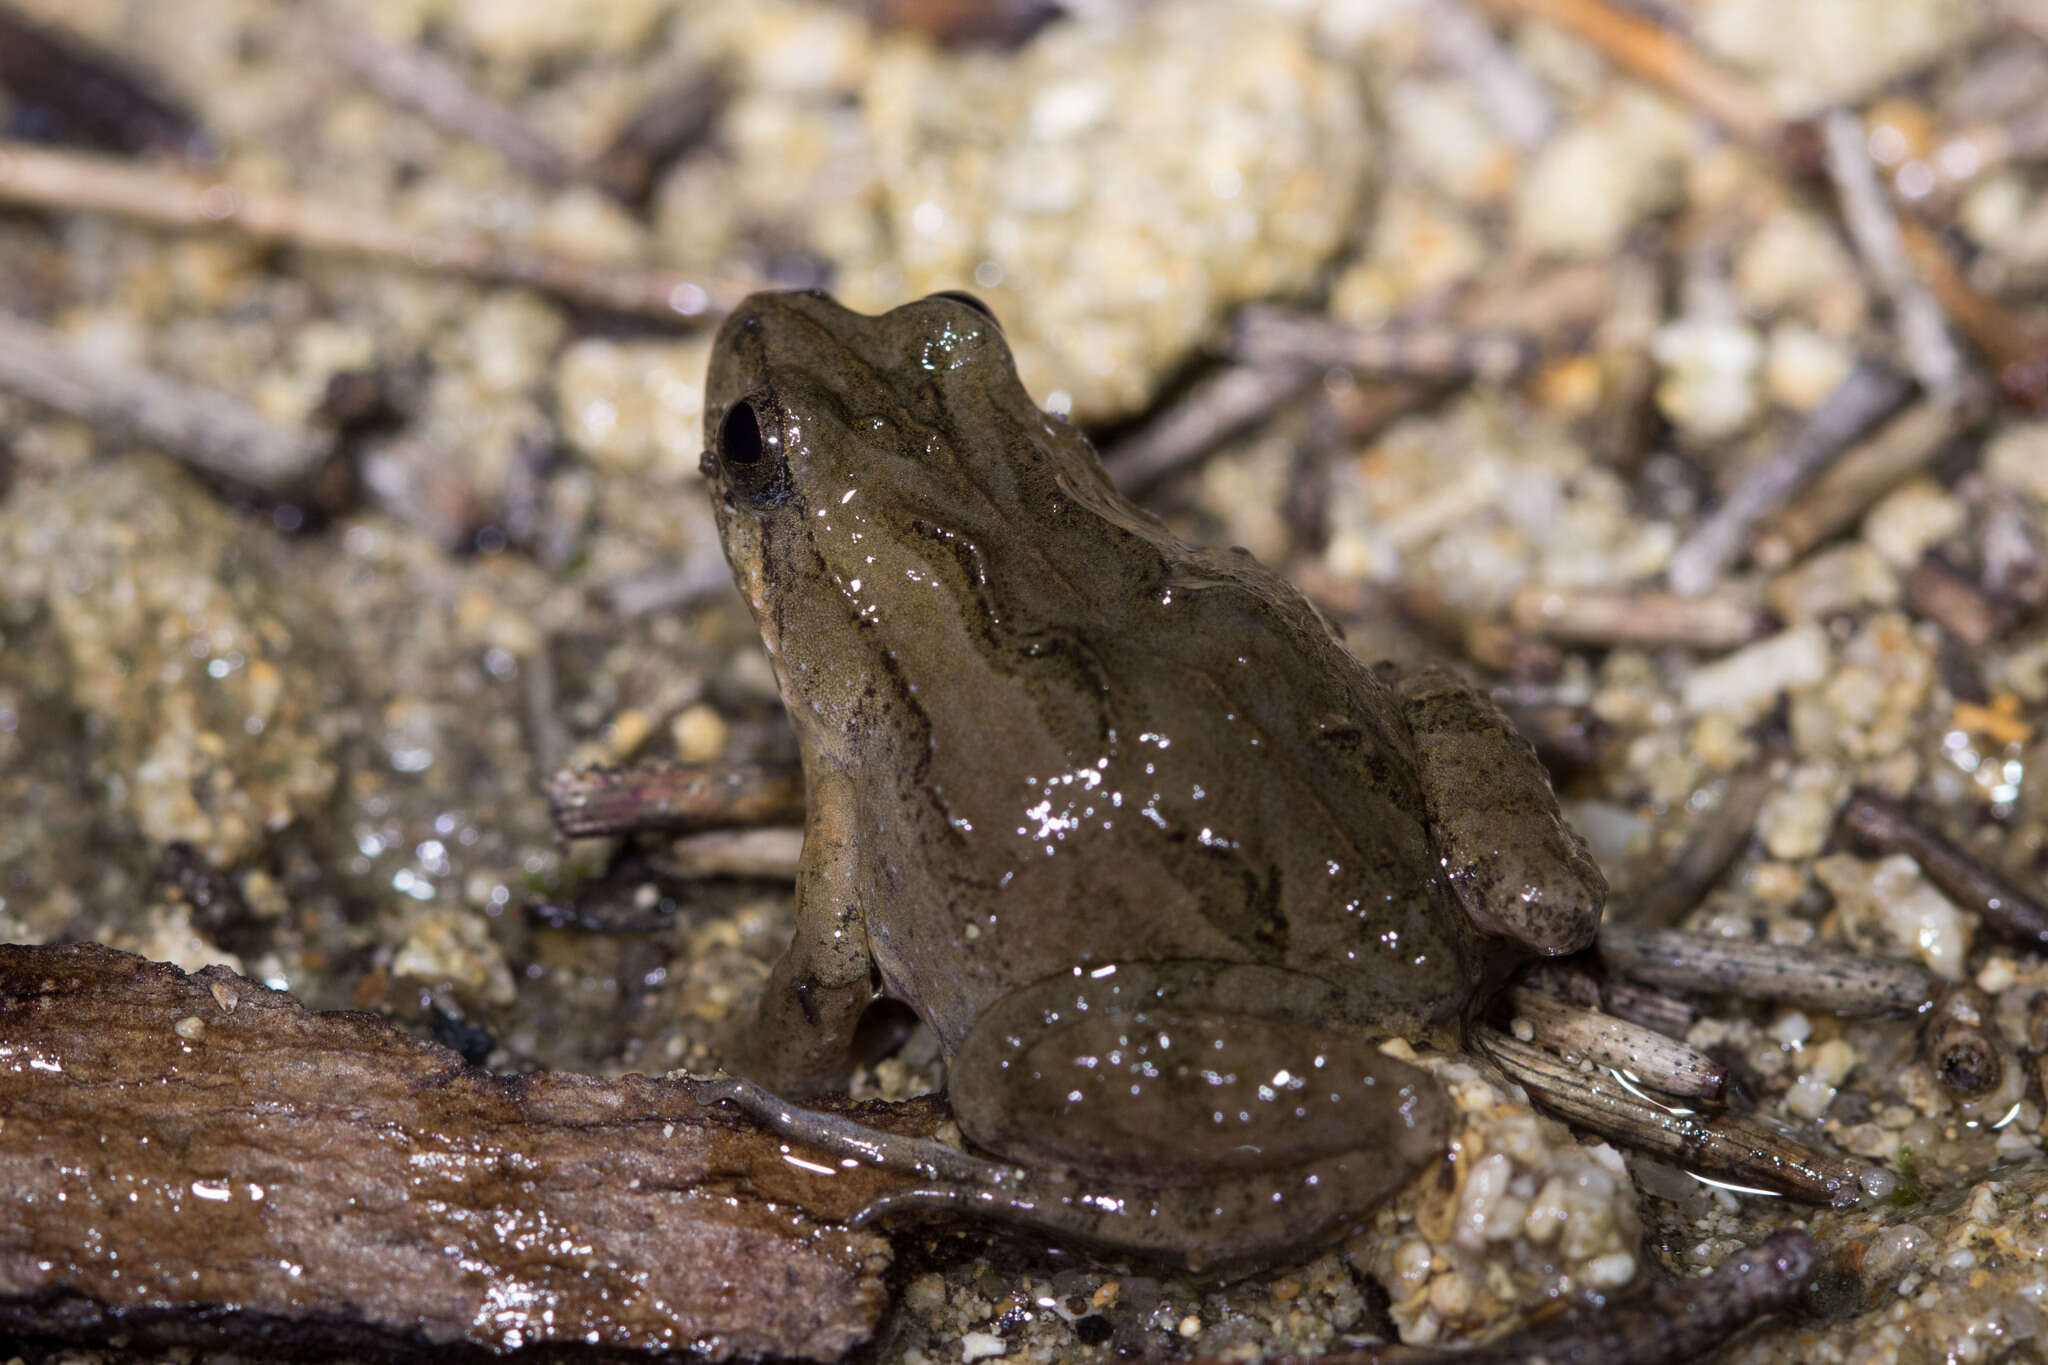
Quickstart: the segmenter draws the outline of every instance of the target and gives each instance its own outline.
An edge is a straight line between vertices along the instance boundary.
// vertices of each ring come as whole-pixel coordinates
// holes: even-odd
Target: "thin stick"
[[[641,832],[689,832],[714,828],[768,824],[801,819],[805,805],[802,773],[790,765],[645,763],[625,768],[596,768],[558,771],[545,784],[556,832],[569,839]]]
[[[1850,523],[1877,499],[1929,463],[1971,424],[1953,409],[1930,397],[1904,410],[1868,440],[1842,456],[1795,499],[1776,509],[1762,521],[1751,544],[1751,557],[1764,569],[1779,570]]]
[[[174,229],[226,231],[305,250],[355,256],[392,266],[458,275],[489,283],[527,286],[581,304],[670,321],[694,321],[722,315],[749,291],[743,283],[646,267],[563,256],[467,230],[421,231],[352,209],[279,192],[232,186],[224,180],[0,140],[0,201],[63,211],[102,212]]]
[[[308,498],[334,450],[333,438],[326,433],[278,424],[233,398],[157,372],[127,367],[84,356],[53,331],[0,312],[0,387],[87,423],[159,449],[202,472],[276,499],[289,501]]]
[[[1812,1205],[1845,1207],[1861,1198],[1860,1168],[1817,1151],[1759,1121],[1737,1114],[1706,1115],[1659,1105],[1596,1069],[1582,1067],[1490,1028],[1481,1027],[1472,1032],[1478,1046],[1529,1091],[1532,1099],[1571,1124],[1686,1167]]]
[[[1599,939],[1599,953],[1612,971],[1668,988],[1729,994],[1754,999],[1783,1001],[1844,1015],[1914,1014],[1926,1007],[1936,988],[1932,973],[1918,965],[1815,948],[1712,937],[1667,930],[1604,928]]]
[[[731,92],[729,83],[715,69],[699,69],[665,82],[657,93],[623,127],[608,146],[583,169],[586,177],[626,203],[639,204],[647,199],[662,169],[707,137]]]
[[[495,150],[508,164],[547,185],[561,185],[572,177],[572,160],[517,112],[475,90],[454,64],[422,47],[390,45],[359,31],[336,34],[329,45],[334,56],[385,98],[420,115],[444,129]]]
[[[1738,854],[1749,844],[1757,817],[1774,784],[1772,776],[1773,760],[1766,754],[1730,774],[1718,805],[1703,815],[1685,845],[1641,894],[1618,904],[1610,903],[1605,922],[1614,927],[1669,928],[1699,903]]]
[[[1928,290],[1987,360],[2004,395],[2033,409],[2048,401],[2048,337],[2016,320],[2004,307],[1976,290],[1966,280],[1939,239],[1922,224],[1905,219],[1897,224],[1902,248]]]
[[[1929,879],[1954,902],[1978,915],[1985,928],[2003,939],[2048,949],[2048,907],[1990,866],[1971,855],[1910,814],[1903,806],[1869,790],[1853,792],[1841,815],[1841,827],[1858,842],[1879,852],[1909,854]]]
[[[1763,637],[1777,628],[1774,618],[1746,592],[1730,591],[1692,596],[1650,590],[1528,584],[1517,591],[1510,603],[1509,618],[1519,629],[1554,640],[1582,644],[1654,647],[1672,646],[1709,651],[1729,650]]]
[[[1189,467],[1218,443],[1263,421],[1308,389],[1316,377],[1312,370],[1291,366],[1231,365],[1199,382],[1181,399],[1144,426],[1103,452],[1103,463],[1113,481],[1127,494],[1140,495]]]
[[[1533,152],[1547,141],[1559,119],[1548,88],[1486,22],[1460,0],[1433,9],[1427,29],[1432,53],[1458,78],[1498,132],[1524,152]]]
[[[1490,8],[1503,16],[1540,18],[1553,23],[1589,43],[1621,67],[1700,110],[1735,135],[1757,146],[1775,147],[1783,130],[1765,93],[1731,73],[1703,60],[1686,42],[1654,24],[1616,10],[1596,0],[1486,0]]]
[[[1528,372],[1540,358],[1536,342],[1529,335],[1398,324],[1370,328],[1347,325],[1322,316],[1273,307],[1253,306],[1238,310],[1228,350],[1234,358],[1252,366],[1307,366],[1348,369],[1368,375],[1435,380],[1479,379],[1503,383]]]
[[[1672,555],[1666,573],[1673,591],[1685,595],[1703,594],[1737,560],[1753,526],[1840,457],[1850,445],[1905,403],[1911,388],[1905,378],[1882,363],[1865,356],[1782,448],[1747,472],[1728,496],[1699,522]]]
[[[1537,1044],[1568,1056],[1579,1056],[1627,1072],[1634,1081],[1664,1094],[1717,1101],[1725,1094],[1728,1076],[1726,1069],[1682,1042],[1603,1013],[1574,1005],[1541,992],[1519,987],[1510,991],[1510,1004],[1516,1016],[1530,1024]]]
[[[1891,301],[1907,362],[1923,389],[1938,401],[1954,403],[1962,391],[1967,364],[1948,332],[1942,310],[1915,274],[1901,240],[1900,228],[1868,152],[1865,128],[1861,117],[1842,109],[1830,110],[1820,121],[1826,168],[1839,196],[1843,218],[1860,257]]]

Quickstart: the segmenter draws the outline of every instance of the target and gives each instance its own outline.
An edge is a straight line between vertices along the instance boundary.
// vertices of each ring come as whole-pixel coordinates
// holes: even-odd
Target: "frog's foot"
[[[846,1117],[793,1104],[750,1080],[735,1078],[704,1082],[697,1094],[708,1103],[728,1102],[780,1136],[838,1155],[885,1169],[909,1172],[924,1180],[965,1188],[1000,1189],[1015,1184],[1025,1173],[1018,1167],[977,1157],[941,1142],[878,1130]],[[854,1221],[863,1222],[878,1213],[870,1208]]]
[[[1433,840],[1449,881],[1473,923],[1486,932],[1516,939],[1538,954],[1553,956],[1580,951],[1594,939],[1606,893],[1606,881],[1579,836],[1567,826],[1534,748],[1487,697],[1444,669],[1394,671],[1383,669],[1402,701],[1419,760],[1418,770]]]

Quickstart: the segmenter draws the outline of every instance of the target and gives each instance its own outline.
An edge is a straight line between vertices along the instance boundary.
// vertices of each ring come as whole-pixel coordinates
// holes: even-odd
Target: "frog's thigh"
[[[1575,952],[1592,942],[1606,893],[1605,879],[1576,834],[1565,824],[1547,776],[1532,747],[1486,697],[1444,669],[1409,670],[1381,669],[1399,696],[1418,751],[1418,770],[1435,846],[1450,882],[1472,920],[1486,932],[1511,936],[1546,956]]]
[[[1012,992],[979,1019],[949,1067],[948,1094],[963,1131],[978,1144],[1022,1165],[1069,1169],[1077,1182],[1215,1189],[1234,1181],[1253,1182],[1314,1167],[1344,1187],[1322,1191],[1347,1212],[1370,1206],[1441,1154],[1448,1138],[1450,1106],[1428,1074],[1380,1051],[1375,1040],[1340,1022],[1341,1003],[1326,983],[1281,970],[1240,964],[1136,963],[1099,976],[1054,979]]]
[[[797,883],[797,925],[795,938],[770,975],[737,1069],[781,1095],[809,1095],[843,1087],[850,1068],[850,1048],[856,1023],[873,996],[868,938],[858,896],[858,851],[853,837],[850,786],[842,776],[828,770],[810,775],[805,836]]]

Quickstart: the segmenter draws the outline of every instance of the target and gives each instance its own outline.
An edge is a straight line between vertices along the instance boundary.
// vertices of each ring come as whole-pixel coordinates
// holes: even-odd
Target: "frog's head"
[[[913,679],[950,672],[974,636],[1002,620],[1024,574],[1042,572],[1043,531],[1061,518],[1077,485],[1108,489],[1094,456],[1077,432],[1039,410],[1017,378],[1008,346],[991,311],[968,295],[941,293],[876,316],[857,314],[814,292],[753,294],[732,313],[717,336],[706,384],[705,471],[726,554],[776,663],[793,716],[853,705],[843,691],[881,667]]]

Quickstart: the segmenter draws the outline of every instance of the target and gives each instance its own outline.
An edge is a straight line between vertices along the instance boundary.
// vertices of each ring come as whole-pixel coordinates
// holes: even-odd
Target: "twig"
[[[1618,65],[1700,110],[1733,134],[1754,145],[1775,150],[1784,132],[1763,92],[1730,72],[1703,61],[1687,43],[1652,23],[1621,12],[1596,0],[1485,0],[1490,8],[1503,16],[1540,18],[1552,22],[1595,47]]]
[[[1766,516],[1751,543],[1751,556],[1760,566],[1772,570],[1781,569],[1849,523],[1886,492],[1933,460],[1970,422],[1937,400],[1928,397],[1906,409],[1869,439],[1846,453],[1797,497]]]
[[[1112,480],[1127,494],[1140,495],[1194,464],[1205,453],[1228,438],[1262,422],[1308,389],[1316,377],[1313,370],[1290,366],[1268,367],[1230,364],[1199,382],[1185,396],[1137,430],[1103,452],[1103,463]]]
[[[1572,1004],[1534,990],[1518,987],[1510,991],[1510,1005],[1515,1015],[1530,1025],[1535,1043],[1566,1056],[1582,1056],[1597,1063],[1626,1071],[1632,1080],[1664,1094],[1717,1101],[1726,1093],[1727,1070],[1682,1042],[1603,1013]]]
[[[1547,140],[1559,119],[1548,89],[1484,21],[1460,0],[1434,8],[1427,30],[1432,53],[1453,72],[1501,135],[1524,152],[1534,151]]]
[[[1660,928],[1672,926],[1698,903],[1752,838],[1755,821],[1773,787],[1773,758],[1765,753],[1730,775],[1718,804],[1702,816],[1689,839],[1649,886],[1636,896],[1608,907],[1605,923],[1613,927]]]
[[[1917,965],[1807,947],[1711,937],[1674,931],[1607,928],[1600,933],[1599,954],[1612,971],[1668,988],[1730,994],[1754,999],[1788,1001],[1806,1007],[1847,1015],[1914,1014],[1924,1008],[1934,993],[1934,978],[1926,968]]]
[[[664,83],[647,104],[627,122],[607,147],[584,168],[586,177],[629,205],[645,203],[661,171],[706,138],[732,92],[729,82],[716,70],[699,68]]]
[[[211,149],[191,114],[161,92],[157,82],[115,55],[90,45],[76,35],[37,25],[11,5],[0,4],[0,86],[21,102],[45,105],[78,133],[101,146],[132,153],[158,151],[180,156],[197,156]]]
[[[280,192],[233,186],[223,180],[0,140],[0,201],[63,211],[102,212],[175,229],[224,231],[305,250],[357,256],[391,266],[458,275],[489,283],[527,286],[581,304],[674,322],[709,319],[728,311],[749,289],[742,283],[630,264],[602,262],[556,254],[467,230],[422,231],[399,226],[388,218]]]
[[[1997,1022],[1994,1004],[1986,993],[1970,984],[1945,987],[1930,1009],[1922,1028],[1921,1052],[1942,1090],[1967,1113],[2000,1116],[2018,1102],[2026,1080],[2019,1056]]]
[[[1851,1163],[1822,1154],[1759,1121],[1737,1114],[1706,1115],[1659,1105],[1598,1070],[1562,1060],[1542,1048],[1520,1042],[1490,1027],[1473,1029],[1474,1041],[1542,1106],[1573,1125],[1690,1168],[1813,1205],[1844,1207],[1861,1198],[1861,1170]]]
[[[1904,403],[1910,392],[1910,383],[1888,366],[1865,356],[1782,448],[1748,471],[1726,498],[1699,522],[1672,555],[1666,574],[1674,592],[1687,595],[1703,594],[1736,561],[1754,525],[1841,456],[1848,447]]]
[[[417,113],[446,130],[493,149],[513,167],[547,185],[560,185],[572,178],[571,160],[522,116],[475,90],[454,64],[422,47],[388,45],[359,30],[335,34],[329,45],[333,55],[387,99]]]
[[[163,451],[202,472],[283,502],[310,498],[336,446],[327,433],[277,424],[236,399],[154,371],[131,368],[84,356],[55,332],[0,312],[0,389]]]
[[[1841,815],[1842,828],[1857,841],[1877,852],[1909,854],[1928,878],[1955,903],[1976,913],[1987,930],[2014,942],[2048,949],[2048,907],[1991,867],[1961,849],[1893,801],[1864,789],[1852,794]]]
[[[761,828],[707,832],[678,838],[670,847],[666,858],[650,858],[650,863],[664,875],[683,880],[723,878],[755,878],[765,880],[795,880],[803,841],[803,829],[791,827],[765,827]]]
[[[1600,984],[1600,1003],[1605,1012],[1667,1036],[1683,1036],[1697,1020],[1702,1012],[1698,1006],[1639,983],[1610,978]]]
[[[1516,591],[1508,611],[1511,622],[1523,631],[1561,642],[1598,645],[1671,646],[1712,651],[1734,649],[1773,632],[1778,627],[1770,613],[1757,604],[1751,594],[1737,590],[1691,596],[1651,590],[1529,584]]]
[[[557,771],[545,784],[556,832],[569,839],[643,832],[680,832],[791,821],[803,817],[804,787],[801,772],[792,767],[668,762],[641,764],[626,768],[597,768]]]
[[[1899,225],[1870,158],[1863,120],[1849,111],[1830,110],[1821,121],[1825,166],[1838,194],[1844,221],[1863,261],[1890,300],[1907,363],[1923,389],[1937,401],[1952,405],[1961,394],[1968,366],[1949,334],[1941,308],[1913,272],[1901,239]]]
[[[1527,335],[1508,333],[1473,333],[1441,326],[1423,327],[1403,323],[1371,328],[1346,325],[1323,316],[1264,306],[1240,308],[1234,322],[1228,351],[1236,360],[1255,367],[1303,366],[1349,369],[1363,374],[1442,381],[1474,378],[1501,383],[1527,373],[1540,357],[1535,340]]]
[[[2003,307],[1970,286],[1939,239],[1922,224],[1905,219],[1897,224],[1902,247],[1929,291],[1987,360],[2001,391],[2010,399],[2036,410],[2048,401],[2048,336],[2019,323]]]

